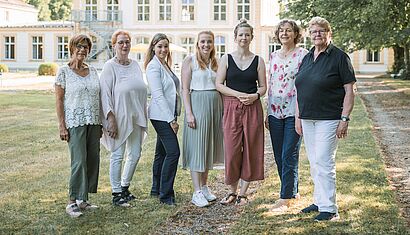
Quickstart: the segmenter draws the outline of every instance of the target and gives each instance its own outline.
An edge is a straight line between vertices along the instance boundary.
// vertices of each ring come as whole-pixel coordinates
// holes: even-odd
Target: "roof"
[[[69,28],[74,27],[74,22],[68,21],[38,21],[38,22],[19,24],[15,24],[1,25],[0,28]]]

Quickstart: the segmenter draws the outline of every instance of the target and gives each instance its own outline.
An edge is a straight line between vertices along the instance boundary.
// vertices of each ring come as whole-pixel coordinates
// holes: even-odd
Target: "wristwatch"
[[[341,120],[345,122],[349,122],[350,120],[349,116],[347,116],[341,115]]]

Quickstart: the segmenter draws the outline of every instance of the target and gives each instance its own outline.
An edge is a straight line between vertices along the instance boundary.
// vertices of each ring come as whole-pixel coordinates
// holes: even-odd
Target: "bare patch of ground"
[[[381,149],[388,175],[389,182],[396,194],[396,198],[402,213],[410,226],[410,96],[405,94],[402,90],[397,90],[385,84],[382,79],[377,79],[359,79],[357,83],[359,96],[364,100],[370,118],[373,122],[374,126],[374,132],[377,141]]]

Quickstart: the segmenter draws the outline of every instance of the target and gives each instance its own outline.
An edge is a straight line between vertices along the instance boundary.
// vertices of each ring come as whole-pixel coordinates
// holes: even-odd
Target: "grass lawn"
[[[151,233],[180,207],[170,208],[159,204],[156,199],[150,198],[151,170],[155,140],[155,131],[150,126],[148,139],[145,143],[141,160],[139,164],[130,189],[138,198],[131,209],[116,208],[111,205],[111,191],[108,172],[109,160],[107,152],[102,146],[99,193],[90,196],[91,201],[101,207],[95,212],[88,212],[80,218],[72,219],[67,216],[64,209],[67,201],[69,170],[69,158],[67,144],[59,140],[53,92],[2,92],[0,96],[0,221],[0,234],[141,234]],[[330,223],[313,223],[310,215],[270,215],[266,206],[277,200],[277,192],[274,197],[271,193],[279,190],[276,169],[258,191],[255,200],[245,209],[245,213],[232,229],[230,233],[245,234],[277,233],[326,234],[403,234],[407,233],[404,222],[399,216],[393,193],[388,186],[382,161],[377,147],[371,133],[371,123],[367,117],[362,103],[357,99],[352,119],[349,139],[340,142],[337,160],[338,200],[341,218],[340,222]],[[302,198],[293,213],[310,203],[312,188],[307,159],[302,151],[300,167],[300,189]],[[187,171],[179,169],[176,180],[177,204],[189,203],[192,189],[189,175]],[[210,176],[212,180],[220,171],[213,171]]]

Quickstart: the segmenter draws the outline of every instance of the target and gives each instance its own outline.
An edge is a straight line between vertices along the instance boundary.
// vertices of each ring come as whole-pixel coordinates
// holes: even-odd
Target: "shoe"
[[[205,197],[208,202],[211,202],[216,200],[218,198],[213,194],[211,193],[207,185],[203,185],[201,189],[202,193]]]
[[[70,217],[75,218],[76,218],[82,215],[83,214],[80,210],[80,209],[76,203],[71,203],[66,206],[66,212]]]
[[[284,212],[289,209],[291,203],[291,199],[279,199],[272,207],[270,210],[272,212]]]
[[[98,209],[98,206],[90,204],[89,202],[81,200],[77,201],[77,203],[78,207],[82,210],[93,210]]]
[[[208,200],[207,200],[202,192],[203,191],[196,191],[195,193],[194,191],[191,202],[195,205],[199,207],[205,207],[209,205],[209,204]]]
[[[318,206],[314,204],[311,204],[311,205],[301,210],[301,213],[305,213],[318,212]]]
[[[160,203],[171,207],[176,207],[177,206],[174,200],[170,200],[172,201],[160,201]]]
[[[130,201],[137,199],[136,198],[129,190],[129,186],[123,186],[121,187],[122,189],[122,193],[125,200],[127,200],[127,202]]]
[[[235,205],[240,206],[242,206],[248,203],[248,199],[247,196],[241,195],[240,195],[236,198]]]
[[[320,212],[319,215],[317,215],[314,219],[314,221],[318,222],[323,221],[334,221],[339,220],[339,214],[337,213],[324,212]]]
[[[229,194],[220,201],[220,204],[225,205],[227,205],[235,202],[237,198],[237,194],[233,193],[231,193]]]
[[[131,206],[125,198],[124,198],[122,193],[112,193],[113,197],[112,202],[114,206],[127,207],[131,207]]]

